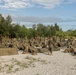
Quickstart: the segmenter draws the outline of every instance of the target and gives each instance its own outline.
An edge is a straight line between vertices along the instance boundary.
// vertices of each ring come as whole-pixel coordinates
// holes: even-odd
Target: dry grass
[[[7,55],[14,55],[18,54],[18,52],[16,48],[0,48],[0,56]]]
[[[27,56],[28,57],[24,58],[30,60],[30,63],[39,62],[43,64],[45,64],[49,63],[45,60],[39,58],[35,58]]]

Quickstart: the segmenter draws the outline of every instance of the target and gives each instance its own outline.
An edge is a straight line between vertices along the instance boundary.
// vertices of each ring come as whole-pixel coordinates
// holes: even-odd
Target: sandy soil
[[[19,55],[5,56],[0,56],[0,75],[75,75],[76,73],[76,56],[72,56],[72,55],[68,53],[64,53],[61,51],[60,51],[53,52],[53,55],[47,55],[47,53],[37,53],[39,54],[34,56],[30,54],[21,54],[21,52],[19,52]]]

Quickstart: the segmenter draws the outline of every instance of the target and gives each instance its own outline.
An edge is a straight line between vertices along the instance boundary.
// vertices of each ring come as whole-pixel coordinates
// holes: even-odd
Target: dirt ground
[[[64,53],[61,51],[56,51],[51,55],[46,54],[48,53],[37,53],[39,54],[34,56],[30,54],[21,54],[21,52],[19,52],[19,55],[2,56],[0,56],[0,75],[75,75],[76,73],[76,56],[71,55],[73,54],[68,53]]]

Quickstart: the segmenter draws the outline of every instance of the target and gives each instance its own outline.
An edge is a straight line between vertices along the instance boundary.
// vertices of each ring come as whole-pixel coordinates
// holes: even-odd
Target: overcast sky
[[[0,0],[0,13],[4,15],[5,16],[9,14],[12,16],[13,22],[24,24],[28,27],[31,27],[32,24],[42,23],[46,25],[48,24],[52,25],[50,24],[58,23],[60,27],[63,27],[61,28],[65,30],[70,29],[76,29],[76,0]]]

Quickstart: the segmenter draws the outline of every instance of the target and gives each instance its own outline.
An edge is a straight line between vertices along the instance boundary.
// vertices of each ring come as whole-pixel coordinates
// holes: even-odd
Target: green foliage
[[[20,31],[20,26],[17,24],[12,24],[8,27],[10,27],[9,30],[10,35],[9,33],[9,35],[11,38],[18,37],[19,29]]]
[[[59,31],[59,25],[58,27],[57,23],[55,23],[55,27],[53,27],[57,30],[55,31]]]
[[[27,36],[27,32],[28,32],[27,28],[23,25],[24,26],[21,26],[18,33],[19,33],[19,37],[22,38],[26,37]]]
[[[30,38],[38,36],[46,37],[55,36],[64,37],[65,38],[76,37],[76,30],[69,30],[64,32],[62,29],[60,29],[58,25],[57,24],[56,22],[55,25],[50,25],[46,26],[42,24],[39,24],[35,25],[37,24],[32,25],[32,28],[26,28],[25,25],[22,25],[22,26],[18,24],[14,24],[16,23],[12,24],[12,19],[10,15],[7,16],[6,19],[1,15],[3,14],[0,14],[0,36],[7,36],[11,38],[16,38],[14,37],[19,38],[20,37],[21,38],[25,38],[26,37]]]
[[[1,36],[5,35],[9,35],[9,31],[7,23],[5,19],[4,20],[4,16],[3,18],[1,14],[0,15],[0,35],[3,35]]]
[[[10,15],[9,14],[6,18],[7,23],[10,24],[12,23],[12,19]]]

